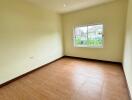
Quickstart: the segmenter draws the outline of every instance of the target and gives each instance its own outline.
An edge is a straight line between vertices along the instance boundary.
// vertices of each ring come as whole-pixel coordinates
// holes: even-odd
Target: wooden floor
[[[67,58],[65,57],[40,69],[17,80],[1,88],[0,89],[0,100],[130,100],[128,94],[128,92],[125,79],[121,65],[117,64],[103,62],[93,61],[84,60],[71,58]]]

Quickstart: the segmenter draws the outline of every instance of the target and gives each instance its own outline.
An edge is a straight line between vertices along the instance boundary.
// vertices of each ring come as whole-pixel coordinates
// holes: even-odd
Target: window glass
[[[87,32],[87,27],[79,27],[75,28],[75,38],[74,36],[75,40],[75,45],[78,46],[87,46],[87,39],[88,35],[87,37],[88,33],[87,35],[88,30]]]
[[[99,47],[103,46],[103,25],[96,25],[92,26],[88,26],[88,41],[87,39],[88,43],[88,46],[91,47]]]

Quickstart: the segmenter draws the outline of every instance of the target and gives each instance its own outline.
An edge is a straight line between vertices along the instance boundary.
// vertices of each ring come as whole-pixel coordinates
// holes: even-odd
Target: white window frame
[[[73,39],[72,37],[74,47],[77,48],[104,48],[104,24],[100,23],[98,24],[93,24],[79,25],[74,27],[73,30]],[[103,25],[103,32],[102,36],[103,34],[102,41],[102,46],[87,46],[89,45],[85,46],[77,46],[75,43],[75,33],[74,35],[75,31],[75,28],[80,27],[86,27],[86,25],[88,29],[88,26],[95,26],[96,25]],[[87,29],[87,31],[88,31],[88,30]],[[87,35],[87,37],[88,37],[88,36]]]

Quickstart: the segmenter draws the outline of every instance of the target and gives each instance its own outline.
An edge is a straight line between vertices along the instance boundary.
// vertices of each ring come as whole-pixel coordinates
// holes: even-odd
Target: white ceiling
[[[27,0],[33,3],[37,4],[42,7],[52,10],[58,13],[65,13],[74,11],[90,7],[101,4],[106,3],[113,1],[115,0]],[[66,7],[63,6],[66,5]]]

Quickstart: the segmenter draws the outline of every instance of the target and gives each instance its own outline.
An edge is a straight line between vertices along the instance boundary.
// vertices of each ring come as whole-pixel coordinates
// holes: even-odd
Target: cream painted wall
[[[51,11],[45,10],[40,8],[33,4],[28,3],[23,0],[0,0],[0,84],[1,84],[12,79],[32,70],[35,69],[40,66],[48,63],[58,58],[63,56],[62,40],[61,27],[61,20],[60,15],[56,14]]]
[[[63,25],[64,37],[64,50],[65,50],[64,54],[69,56],[73,56],[86,58],[104,60],[118,62],[122,62],[123,54],[124,35],[125,31],[126,12],[127,10],[127,0],[118,0],[118,1],[105,4],[82,10],[70,13],[64,14],[62,16]],[[73,27],[78,26],[76,25],[94,24],[98,24],[96,23],[100,23],[104,24],[104,33],[105,37],[104,42],[104,47],[103,49],[87,48],[77,48],[73,47],[73,39],[72,41],[73,33]]]
[[[125,45],[124,60],[124,68],[127,80],[129,88],[131,93],[131,98],[132,96],[132,0],[129,0],[128,5],[128,10],[127,25],[126,32]]]

